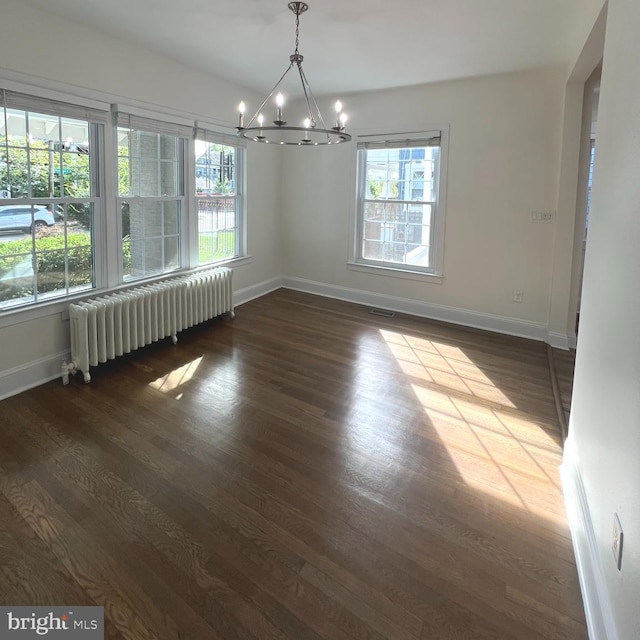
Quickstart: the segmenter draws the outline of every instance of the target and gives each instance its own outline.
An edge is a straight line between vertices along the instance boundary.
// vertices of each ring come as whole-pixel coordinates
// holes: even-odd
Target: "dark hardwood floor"
[[[93,369],[90,386],[77,375],[68,388],[56,381],[0,402],[0,602],[15,605],[104,605],[107,639],[266,640],[586,639],[584,615],[557,469],[562,451],[544,344],[402,316],[389,319],[370,315],[364,307],[281,289],[238,308],[235,320],[222,318],[181,333],[176,347],[166,341]]]

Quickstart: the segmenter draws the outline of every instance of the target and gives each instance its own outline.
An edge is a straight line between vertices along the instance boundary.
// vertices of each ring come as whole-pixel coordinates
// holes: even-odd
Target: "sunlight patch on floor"
[[[422,406],[428,419],[422,435],[444,446],[451,461],[465,484],[549,519],[563,522],[565,517],[562,507],[561,490],[557,468],[561,461],[561,447],[533,416],[530,420],[525,412],[508,396],[510,389],[501,389],[458,347],[382,329],[381,334],[402,371],[409,379],[414,396]]]
[[[204,356],[199,356],[190,362],[182,366],[177,368],[149,383],[149,386],[163,393],[171,393],[192,379],[201,363]],[[175,399],[180,399],[183,394],[178,394]]]
[[[464,354],[461,349],[440,343],[412,337],[395,332],[381,330],[381,334],[405,374],[432,382],[440,386],[509,407],[516,408],[511,400],[493,383],[491,379]]]

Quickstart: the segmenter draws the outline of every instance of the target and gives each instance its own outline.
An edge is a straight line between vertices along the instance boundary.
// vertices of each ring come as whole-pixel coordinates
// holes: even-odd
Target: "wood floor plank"
[[[146,617],[145,611],[157,617],[160,613],[151,607],[142,607],[140,595],[129,591],[129,596],[133,595],[132,601],[123,593],[126,583],[121,573],[114,571],[112,561],[104,556],[97,548],[76,532],[75,528],[65,513],[35,481],[19,486],[15,484],[0,469],[0,490],[45,544],[49,545],[58,560],[69,572],[80,586],[95,603],[105,607],[105,618],[118,628],[125,638],[155,639],[159,636],[151,630],[153,626]],[[116,580],[110,580],[108,573],[117,576]]]
[[[562,460],[562,444],[544,344],[405,316],[386,318],[370,315],[366,307],[281,289],[239,307],[234,321],[223,317],[181,333],[178,345],[160,342],[93,369],[90,386],[77,377],[64,389],[57,380],[0,403],[0,601],[15,604],[97,604],[105,606],[107,639],[318,640],[496,640],[587,639],[586,627],[557,468]],[[570,386],[570,367],[563,374],[565,387]]]

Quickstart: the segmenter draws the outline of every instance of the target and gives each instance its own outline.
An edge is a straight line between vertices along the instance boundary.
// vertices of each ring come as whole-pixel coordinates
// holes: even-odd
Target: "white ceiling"
[[[309,0],[310,9],[300,17],[300,53],[305,56],[304,69],[315,95],[338,94],[512,71],[571,62],[581,36],[579,19],[585,0]],[[268,91],[284,71],[295,48],[295,16],[287,9],[287,0],[19,0],[23,3],[64,17],[72,30],[74,21],[262,92]]]

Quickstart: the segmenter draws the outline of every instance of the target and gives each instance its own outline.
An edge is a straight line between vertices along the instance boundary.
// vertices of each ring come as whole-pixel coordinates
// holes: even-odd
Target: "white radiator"
[[[92,299],[85,302],[71,304],[69,308],[71,345],[71,363],[63,363],[63,383],[68,383],[68,374],[83,371],[85,383],[90,381],[89,367],[97,365],[169,336],[177,343],[177,332],[228,312],[233,319],[232,280],[232,270],[224,266]]]

